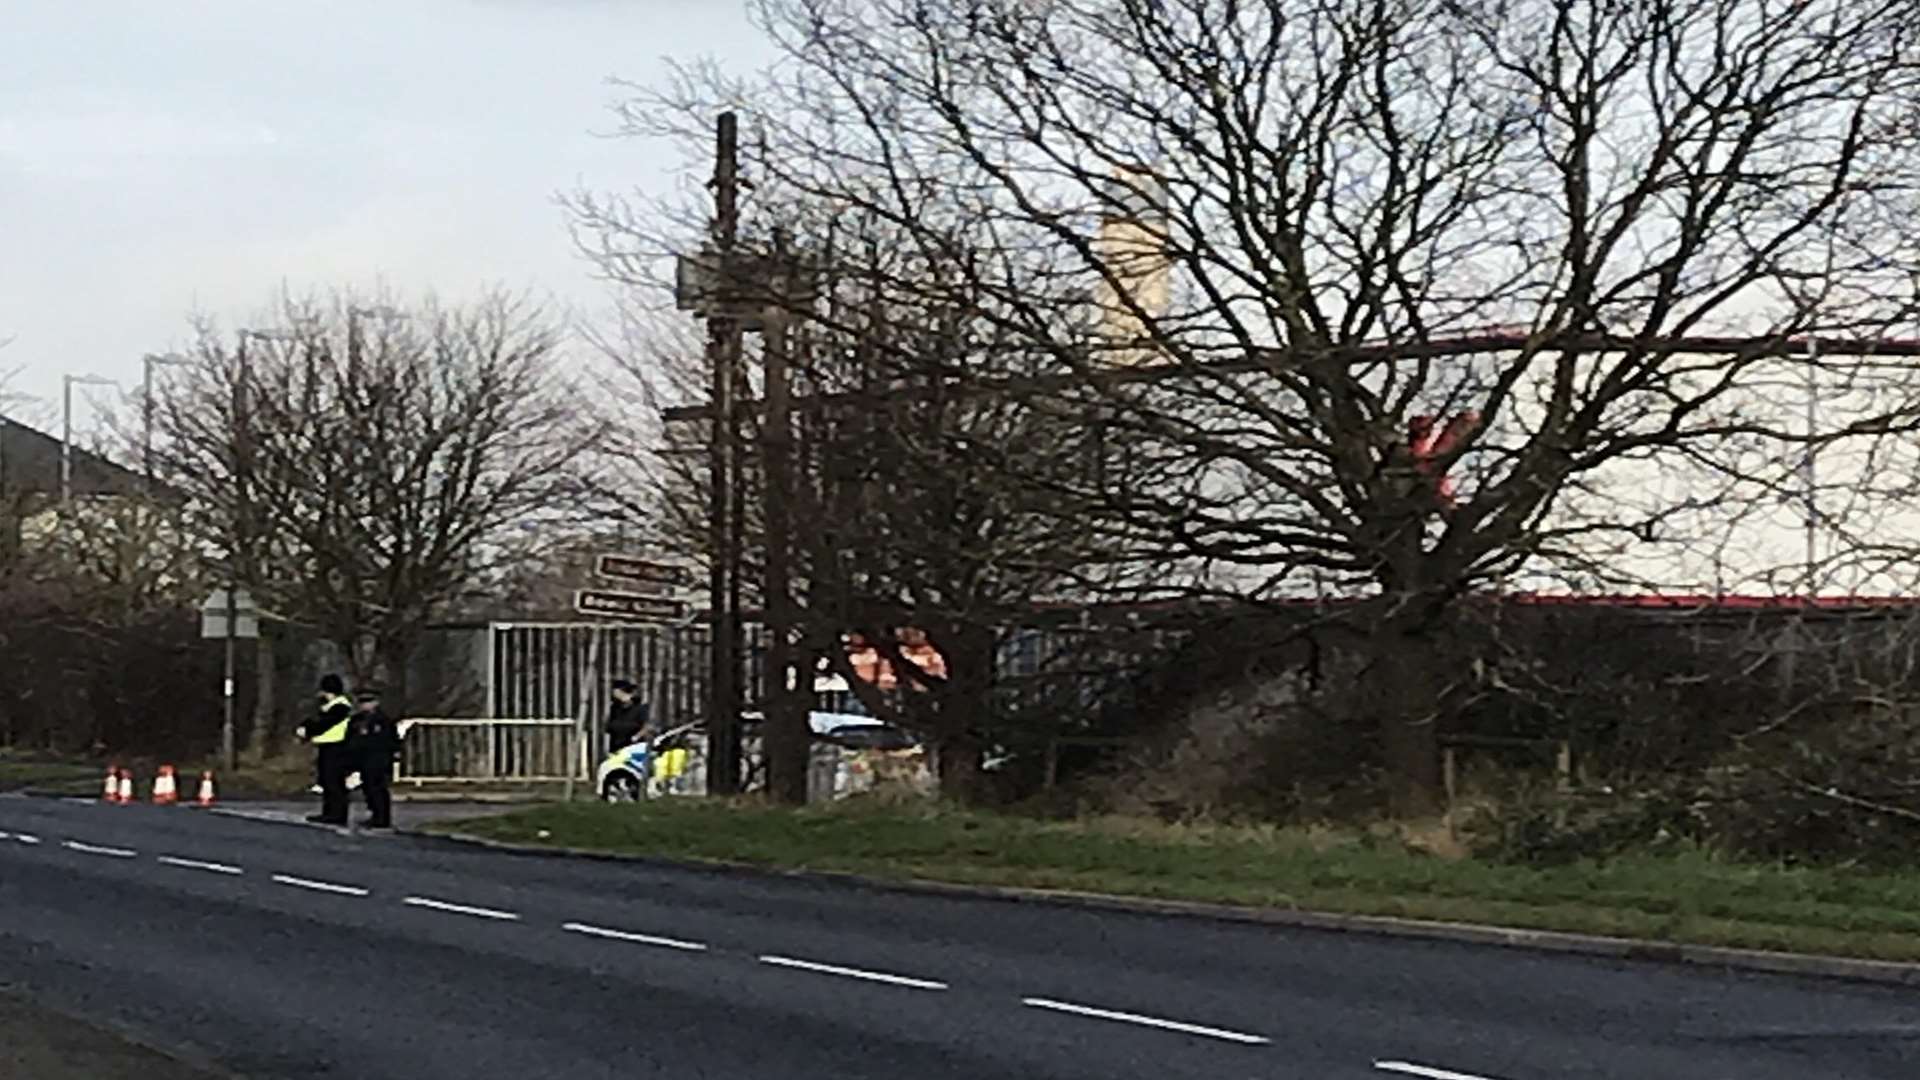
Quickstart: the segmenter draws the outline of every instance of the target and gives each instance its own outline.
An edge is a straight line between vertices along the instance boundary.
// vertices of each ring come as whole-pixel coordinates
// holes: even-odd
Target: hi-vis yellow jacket
[[[313,745],[339,744],[345,742],[352,717],[353,706],[351,700],[343,695],[330,694],[322,697],[318,715],[302,726],[301,734]]]

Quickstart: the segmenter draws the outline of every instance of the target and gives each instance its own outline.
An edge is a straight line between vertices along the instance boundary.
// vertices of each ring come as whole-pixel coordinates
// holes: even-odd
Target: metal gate
[[[587,738],[580,740],[573,765],[575,777],[590,778],[601,751],[599,726],[611,703],[610,682],[623,677],[637,683],[639,698],[648,704],[655,725],[664,728],[705,718],[710,650],[705,627],[624,625],[600,623],[493,623],[488,628],[487,706],[489,718],[567,717],[584,726]]]
[[[530,783],[567,780],[579,756],[575,749],[579,725],[569,718],[521,719],[412,718],[402,721],[405,734],[394,780],[419,785],[426,783]]]

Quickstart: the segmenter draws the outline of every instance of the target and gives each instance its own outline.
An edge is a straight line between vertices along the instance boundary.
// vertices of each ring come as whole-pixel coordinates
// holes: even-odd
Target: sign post
[[[235,642],[240,639],[254,639],[259,637],[258,609],[249,593],[235,586],[215,590],[202,605],[202,637],[224,639],[224,657],[222,747],[223,766],[228,772],[236,768],[236,750],[234,724],[235,702]]]
[[[591,709],[593,698],[591,688],[597,680],[601,661],[602,631],[595,627],[589,646],[582,677],[582,691],[575,730],[574,744],[571,748],[574,760],[569,766],[564,786],[563,801],[570,803],[575,799],[576,774],[590,781],[594,778],[596,761],[594,752],[597,742],[592,735],[593,719]]]

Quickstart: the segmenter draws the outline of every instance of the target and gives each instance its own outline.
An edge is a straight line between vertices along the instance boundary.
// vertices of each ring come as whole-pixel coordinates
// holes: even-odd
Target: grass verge
[[[93,762],[38,753],[0,751],[0,792],[29,791],[39,794],[71,796],[95,796],[100,794],[107,762]],[[168,762],[175,765],[184,798],[194,797],[201,770],[215,768],[219,796],[223,799],[265,799],[303,797],[312,781],[311,765],[304,761],[291,759],[247,766],[232,774],[218,769],[215,763],[197,760]],[[137,797],[146,798],[160,762],[145,758],[122,758],[114,762],[133,770]]]
[[[428,828],[504,841],[776,868],[847,872],[882,879],[1001,885],[1340,913],[1468,922],[1687,943],[1920,962],[1920,872],[1903,874],[1738,863],[1698,851],[1638,855],[1544,869],[1438,857],[1377,836],[1322,830],[1167,825],[1110,819],[1058,822],[931,807],[886,807],[854,802],[790,811],[743,803],[675,799],[634,806],[583,803],[551,805],[480,819],[438,822]]]

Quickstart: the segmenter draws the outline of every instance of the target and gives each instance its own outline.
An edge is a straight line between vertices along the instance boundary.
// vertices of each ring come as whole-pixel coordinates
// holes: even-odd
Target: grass
[[[848,803],[790,811],[749,804],[675,798],[637,806],[579,803],[544,806],[484,819],[439,823],[431,828],[507,841],[767,867],[849,872],[883,879],[1002,885],[1355,914],[1473,922],[1644,939],[1920,962],[1920,872],[1901,874],[1738,863],[1702,851],[1640,855],[1548,868],[1509,866],[1427,854],[1396,840],[1355,832],[1158,824],[1109,819],[1057,822],[941,808]]]
[[[32,790],[60,794],[98,794],[105,768],[70,760],[0,751],[0,791]]]
[[[243,759],[239,771],[228,773],[211,759],[166,759],[176,770],[183,799],[194,797],[202,770],[214,770],[220,800],[306,800],[312,797],[309,788],[315,782],[311,750],[294,750],[264,762]],[[0,792],[25,791],[43,795],[96,797],[101,791],[107,761],[0,749]],[[559,784],[478,784],[420,790],[404,783],[396,786],[398,797],[425,800],[527,800],[558,797]],[[143,756],[113,758],[113,763],[133,770],[137,798],[147,798],[161,759]]]
[[[221,799],[266,799],[303,797],[312,781],[311,765],[303,759],[290,758],[261,764],[245,765],[235,774],[219,769],[214,762],[202,760],[169,761],[175,766],[184,797],[192,798],[202,770],[214,769]],[[94,796],[100,793],[107,763],[39,753],[0,750],[0,792],[25,791],[48,795]],[[160,762],[150,758],[117,758],[114,763],[133,770],[137,795],[145,799]]]

